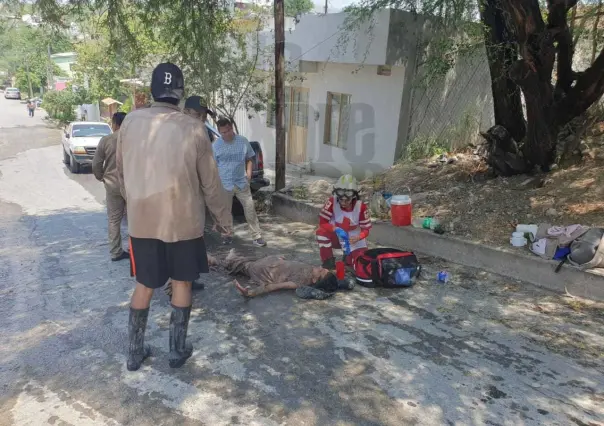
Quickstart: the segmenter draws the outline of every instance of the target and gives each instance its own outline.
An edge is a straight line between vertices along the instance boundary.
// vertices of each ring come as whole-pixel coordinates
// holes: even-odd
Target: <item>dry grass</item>
[[[437,216],[445,225],[445,229],[450,233],[464,238],[497,246],[508,246],[510,234],[518,223],[550,223],[556,225],[569,225],[577,223],[589,226],[604,226],[604,160],[588,158],[578,165],[556,170],[548,175],[530,176],[523,175],[506,178],[486,179],[486,165],[470,153],[457,154],[458,161],[452,164],[436,164],[432,159],[396,165],[384,174],[384,188],[394,194],[410,194],[413,201],[414,214],[421,216]]]

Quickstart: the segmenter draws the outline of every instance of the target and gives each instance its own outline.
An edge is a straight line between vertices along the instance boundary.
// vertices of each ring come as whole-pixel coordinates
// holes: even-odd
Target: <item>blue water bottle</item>
[[[349,238],[348,233],[339,227],[335,229],[335,232],[342,244],[342,248],[346,256],[350,255],[351,252]]]

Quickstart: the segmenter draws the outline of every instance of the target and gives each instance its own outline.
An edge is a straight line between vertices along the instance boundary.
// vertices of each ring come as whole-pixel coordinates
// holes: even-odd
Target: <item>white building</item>
[[[308,166],[319,174],[330,176],[351,173],[360,178],[372,175],[389,167],[400,158],[407,144],[416,139],[447,135],[451,127],[461,124],[470,111],[476,122],[476,130],[489,128],[493,121],[489,71],[483,49],[473,56],[461,59],[442,81],[427,88],[417,85],[430,23],[421,17],[402,11],[384,10],[377,13],[372,21],[347,34],[342,29],[346,17],[344,13],[321,15],[305,15],[291,32],[286,32],[286,59],[291,79],[286,88],[287,162]],[[265,162],[271,164],[275,157],[274,108],[269,104],[267,111],[250,118],[247,112],[241,110],[236,119],[240,132],[250,139],[259,141],[263,146]],[[267,72],[272,68],[273,31],[265,33],[262,43],[268,53],[263,70]]]

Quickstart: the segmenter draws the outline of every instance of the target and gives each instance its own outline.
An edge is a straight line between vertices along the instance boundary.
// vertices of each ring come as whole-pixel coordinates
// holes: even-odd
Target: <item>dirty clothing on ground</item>
[[[104,183],[107,191],[119,192],[119,182],[116,163],[117,132],[102,137],[97,147],[92,164],[92,171],[96,179]]]
[[[286,260],[281,257],[276,255],[270,256],[257,260],[241,256],[232,252],[224,259],[218,263],[227,270],[231,275],[241,274],[249,277],[254,283],[261,285],[275,284],[287,282],[292,282],[300,286],[313,286],[313,266],[297,261]]]
[[[205,209],[206,203],[219,225],[230,230],[232,226],[232,216],[225,203],[225,196],[213,155],[212,147],[203,123],[181,112],[178,107],[167,103],[156,102],[149,108],[137,110],[127,115],[118,133],[117,154],[117,164],[121,190],[126,197],[130,236],[138,238],[157,239],[166,242],[184,241],[202,237],[205,224]]]

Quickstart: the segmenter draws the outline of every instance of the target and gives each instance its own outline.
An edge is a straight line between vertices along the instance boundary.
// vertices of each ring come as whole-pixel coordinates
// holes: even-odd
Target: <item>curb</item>
[[[481,269],[506,277],[526,282],[562,294],[570,293],[575,296],[604,302],[604,277],[591,272],[584,271],[565,265],[558,273],[554,272],[559,263],[521,253],[490,247],[444,235],[438,235],[432,232],[411,227],[394,227],[387,223],[374,223],[369,239],[373,243],[393,247],[400,247],[403,243],[405,248],[419,253],[444,259],[458,264]],[[316,224],[318,215],[322,206],[298,200],[281,193],[272,193],[272,205],[274,213],[294,221]]]

